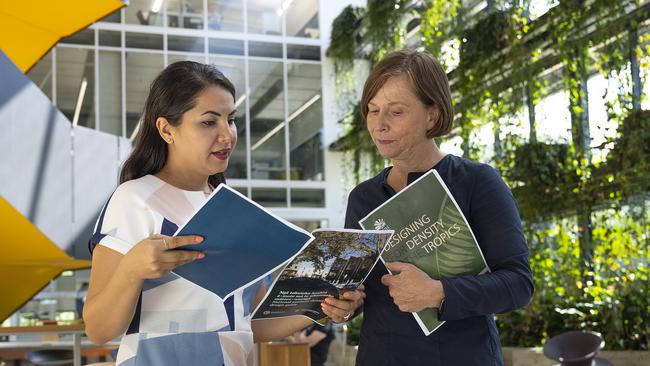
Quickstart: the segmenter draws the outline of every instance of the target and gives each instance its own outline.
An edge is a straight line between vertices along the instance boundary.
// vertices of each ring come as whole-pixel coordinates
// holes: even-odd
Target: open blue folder
[[[196,245],[185,246],[179,249],[203,251],[207,257],[174,269],[175,273],[218,295],[221,299],[225,299],[238,289],[246,286],[262,278],[292,258],[313,238],[311,234],[275,216],[257,204],[226,185],[220,184],[205,203],[175,235],[202,235],[205,241]]]

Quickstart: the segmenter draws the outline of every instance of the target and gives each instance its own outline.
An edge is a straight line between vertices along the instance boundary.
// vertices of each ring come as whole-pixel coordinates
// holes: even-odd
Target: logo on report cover
[[[380,219],[375,220],[374,225],[374,229],[377,230],[390,230],[390,228],[382,218],[378,218]]]

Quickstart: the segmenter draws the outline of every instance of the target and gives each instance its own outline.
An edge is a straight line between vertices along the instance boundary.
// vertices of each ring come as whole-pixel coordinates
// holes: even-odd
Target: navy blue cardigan
[[[357,364],[362,366],[395,365],[463,365],[504,365],[498,333],[493,314],[507,312],[525,306],[532,297],[533,285],[529,261],[529,252],[524,236],[516,202],[512,194],[495,169],[487,165],[475,163],[461,157],[447,155],[434,166],[451,192],[470,225],[492,272],[478,276],[465,276],[442,279],[446,300],[438,316],[447,322],[429,336],[424,335],[411,313],[400,311],[389,295],[387,288],[380,281],[381,276],[388,272],[380,261],[365,281],[366,295]],[[345,222],[345,228],[361,228],[357,222],[396,193],[387,183],[389,167],[376,176],[360,184],[350,193]],[[409,184],[421,176],[423,172],[408,174]]]

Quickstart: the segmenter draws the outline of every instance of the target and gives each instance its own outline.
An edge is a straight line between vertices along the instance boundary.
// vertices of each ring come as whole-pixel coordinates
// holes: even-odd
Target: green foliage
[[[568,199],[578,182],[578,178],[573,167],[568,145],[563,144],[529,143],[517,146],[514,152],[514,160],[512,168],[505,172],[505,178],[511,183],[513,192],[518,200],[522,217],[532,219],[547,218],[557,212],[573,208],[574,199]]]
[[[503,346],[539,346],[546,338],[571,329],[593,329],[602,333],[610,349],[650,349],[650,315],[649,297],[650,219],[648,201],[650,186],[650,112],[635,110],[628,65],[630,53],[647,64],[650,47],[643,45],[650,37],[642,34],[635,49],[630,49],[631,37],[638,37],[634,29],[648,20],[650,16],[636,0],[563,0],[540,19],[530,21],[520,0],[499,0],[493,12],[483,12],[470,19],[464,19],[460,1],[424,0],[420,9],[422,46],[438,58],[442,57],[444,41],[460,39],[460,64],[448,74],[455,100],[457,135],[462,137],[465,157],[480,159],[482,147],[472,140],[473,131],[487,123],[493,123],[497,141],[493,163],[501,172],[519,203],[531,252],[531,263],[536,289],[534,299],[527,307],[498,317]],[[498,135],[505,117],[517,115],[528,105],[535,106],[546,94],[559,90],[568,91],[572,126],[572,141],[566,145],[537,142],[534,131],[527,137]],[[404,45],[403,18],[414,13],[400,0],[371,0],[360,24],[361,45],[371,62],[377,62],[386,52]],[[599,146],[605,161],[593,161],[583,125],[587,117],[585,82],[596,71],[610,81],[625,75],[627,84],[607,91],[617,97],[606,104],[608,118],[617,124],[618,135]],[[361,166],[370,166],[370,175],[382,168],[385,162],[377,153],[366,131],[356,100],[353,112],[344,120],[346,135],[336,145],[352,157],[356,181],[362,179]]]
[[[496,11],[489,14],[477,22],[473,27],[466,30],[464,36],[463,42],[460,49],[461,65],[467,67],[475,64],[480,61],[509,46],[514,35],[514,30],[512,24],[512,15],[506,12]]]
[[[355,346],[359,344],[361,327],[363,320],[363,315],[361,314],[350,321],[346,323],[347,329],[347,345]]]
[[[565,331],[575,329],[591,329],[603,334],[608,349],[637,349],[646,350],[650,348],[650,306],[647,300],[650,289],[650,282],[648,234],[650,229],[647,204],[645,207],[623,206],[598,212],[591,216],[596,227],[593,231],[593,239],[596,243],[589,280],[584,281],[580,268],[581,260],[575,220],[561,219],[552,224],[540,224],[533,228],[527,228],[531,250],[531,264],[535,286],[535,293],[532,302],[526,307],[510,313],[498,315],[498,324],[503,345],[516,346],[541,346],[546,339]]]
[[[334,150],[347,152],[351,161],[353,166],[352,170],[355,182],[360,182],[364,176],[372,176],[377,174],[385,165],[385,160],[378,153],[366,128],[366,125],[360,111],[360,104],[356,103],[353,107],[352,112],[343,120],[346,130],[344,137],[336,142],[330,147]],[[366,174],[362,174],[362,159],[369,156],[369,165],[370,171]]]
[[[424,46],[427,51],[434,55],[441,55],[443,42],[446,40],[445,35],[455,26],[454,22],[458,14],[458,9],[460,6],[460,0],[427,0],[421,13],[420,32],[422,35],[422,41]],[[444,65],[444,60],[440,59],[441,62],[445,67],[449,65]]]
[[[366,32],[364,36],[364,41],[368,42],[372,47],[371,59],[374,63],[382,58],[389,51],[403,46],[404,34],[405,29],[402,25],[404,15],[407,11],[406,7],[408,0],[368,0]]]
[[[335,18],[332,24],[331,39],[331,43],[326,55],[335,59],[335,65],[337,73],[350,69],[356,53],[357,48],[360,43],[359,27],[363,13],[363,8],[356,7],[349,5]]]
[[[619,129],[619,137],[615,142],[614,146],[608,157],[606,165],[607,170],[613,173],[614,180],[619,183],[622,196],[631,196],[650,191],[650,181],[647,176],[650,171],[650,111],[642,110],[633,110],[622,122]]]

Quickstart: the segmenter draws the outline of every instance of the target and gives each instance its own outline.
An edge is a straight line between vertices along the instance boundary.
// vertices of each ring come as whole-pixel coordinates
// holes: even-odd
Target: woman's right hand
[[[173,237],[161,235],[153,235],[136,244],[123,258],[121,264],[131,280],[139,281],[146,279],[153,279],[161,277],[168,273],[177,267],[205,257],[204,253],[198,251],[184,250],[171,250],[173,249],[189,245],[195,245],[203,241],[202,237],[193,235],[185,236],[177,236]]]

